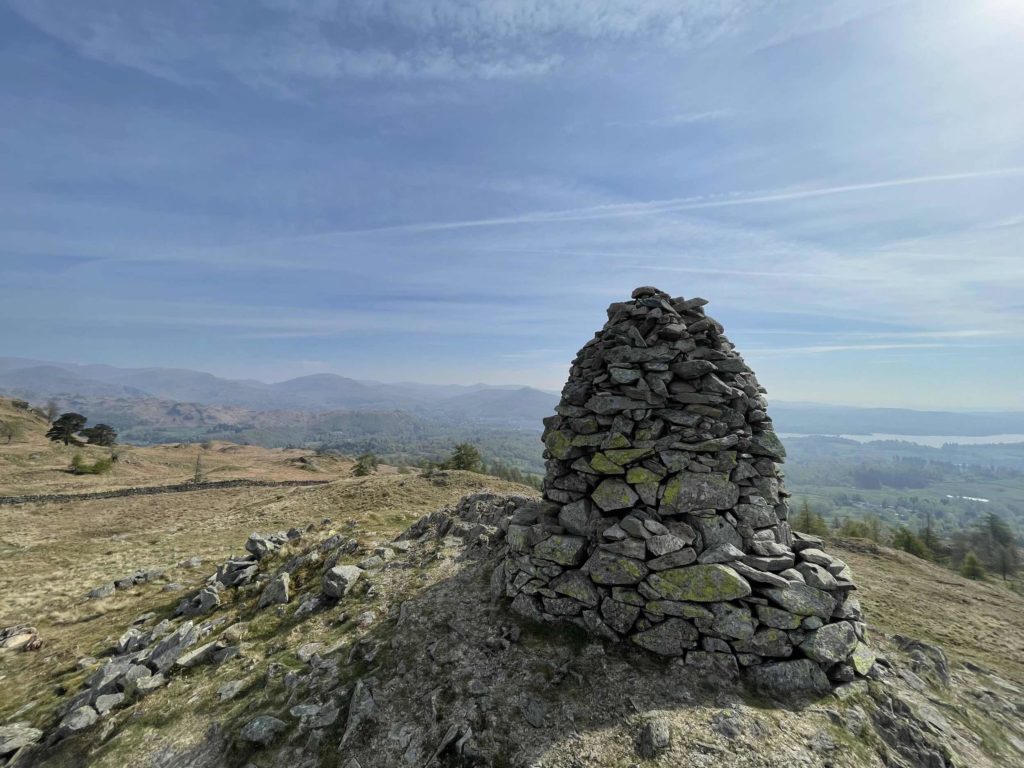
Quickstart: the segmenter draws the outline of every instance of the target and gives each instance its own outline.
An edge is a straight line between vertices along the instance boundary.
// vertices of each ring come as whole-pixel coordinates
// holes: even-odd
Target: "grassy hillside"
[[[363,539],[385,541],[416,518],[484,487],[503,492],[533,492],[520,486],[478,474],[454,472],[434,480],[415,474],[386,473],[362,478],[345,478],[317,488],[245,488],[61,503],[0,506],[0,627],[28,622],[41,631],[46,651],[38,654],[0,654],[0,685],[7,692],[0,702],[0,723],[17,713],[32,720],[45,720],[58,700],[52,681],[68,679],[67,673],[81,656],[94,655],[111,645],[136,615],[148,610],[166,610],[178,602],[182,593],[162,591],[169,582],[195,588],[225,559],[239,552],[252,531],[271,532],[309,524],[357,533]],[[146,567],[166,571],[161,579],[99,600],[88,600],[88,590]],[[241,466],[250,475],[261,473],[259,458]],[[193,557],[203,561],[198,569],[177,565]],[[237,456],[253,456],[246,450]]]
[[[174,444],[145,447],[118,445],[111,449],[97,446],[68,446],[48,440],[45,435],[49,425],[46,419],[38,413],[14,407],[11,400],[0,398],[0,422],[14,425],[15,435],[9,444],[0,439],[0,496],[48,493],[79,493],[135,486],[161,485],[187,482],[194,479],[198,459],[202,478],[207,481],[237,479],[288,480],[325,479],[347,475],[353,463],[340,455],[315,457],[307,450],[280,450],[221,442],[188,445]],[[71,462],[76,453],[91,463],[101,457],[115,456],[111,471],[100,475],[75,475],[70,472]]]
[[[478,490],[530,494],[533,490],[474,473],[348,475],[340,462],[333,483],[311,488],[244,488],[61,503],[0,506],[0,627],[27,622],[38,628],[44,645],[37,653],[0,653],[0,723],[16,721],[47,727],[57,709],[94,669],[78,660],[107,653],[133,619],[151,610],[163,617],[230,555],[240,553],[248,534],[299,527],[314,541],[338,532],[359,541],[359,559],[423,516]],[[257,611],[240,596],[210,619],[249,623],[241,657],[222,665],[179,674],[168,686],[66,745],[46,765],[131,765],[157,746],[169,756],[186,749],[224,749],[228,765],[271,764],[236,741],[209,741],[215,722],[233,733],[256,714],[269,710],[287,718],[296,697],[282,681],[285,671],[303,675],[310,666],[296,655],[310,641],[335,650],[344,689],[384,663],[389,686],[421,684],[424,698],[404,703],[403,719],[448,712],[447,697],[467,680],[430,683],[429,675],[449,676],[446,665],[471,653],[485,655],[460,675],[481,675],[492,658],[480,633],[506,632],[510,617],[497,607],[486,608],[486,578],[470,568],[446,537],[422,551],[415,565],[377,572],[374,592],[302,622],[286,611]],[[597,651],[569,630],[534,634],[528,629],[513,650],[523,661],[505,661],[487,685],[527,685],[542,692],[548,680],[579,674],[584,682],[607,687],[599,702],[588,687],[572,689],[572,704],[553,702],[550,717],[575,706],[569,730],[534,730],[515,712],[500,715],[509,737],[529,745],[542,765],[569,766],[582,754],[594,765],[634,765],[629,697],[658,698],[681,737],[673,753],[677,761],[710,754],[746,766],[765,766],[790,754],[794,765],[876,766],[877,741],[852,739],[823,708],[789,711],[723,692],[704,693],[676,671]],[[957,747],[979,766],[1012,765],[1023,756],[978,710],[963,662],[986,667],[985,685],[1024,687],[1024,599],[995,583],[974,583],[904,554],[857,540],[830,541],[830,549],[853,567],[875,640],[886,653],[898,653],[885,638],[897,632],[942,645],[953,664],[959,687],[927,696],[920,704],[972,736]],[[0,448],[0,460],[21,468],[17,486],[24,490],[51,489],[62,450],[37,441]],[[220,445],[207,452],[233,462],[231,471],[247,476],[277,477],[294,471],[287,461],[293,452]],[[186,472],[195,448],[134,448],[138,463],[100,480],[121,483],[138,480],[143,469],[171,477]],[[147,567],[165,571],[156,579],[101,599],[86,599],[89,589]],[[724,715],[745,723],[749,739],[726,735],[719,725]],[[220,686],[242,680],[245,694],[236,701],[221,701]],[[417,624],[388,639],[405,606]],[[324,765],[345,765],[334,745],[324,747]],[[842,710],[868,704],[858,698],[828,706]],[[409,664],[387,655],[386,648],[404,648]],[[820,732],[828,733],[828,750],[816,753]],[[658,683],[636,680],[637,664]],[[345,723],[343,718],[331,733],[335,744]],[[591,665],[578,672],[566,672],[567,664]],[[507,704],[519,708],[518,692]]]

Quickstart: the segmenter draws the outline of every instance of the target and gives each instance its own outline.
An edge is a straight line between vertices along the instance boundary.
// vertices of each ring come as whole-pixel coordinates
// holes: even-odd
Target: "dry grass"
[[[238,488],[59,503],[40,503],[0,506],[0,627],[23,622],[37,626],[45,642],[44,650],[29,654],[0,654],[0,687],[12,695],[0,697],[0,723],[28,704],[27,714],[56,700],[55,687],[75,682],[74,661],[110,646],[133,618],[142,612],[175,605],[182,593],[161,593],[162,583],[139,586],[100,601],[84,597],[91,588],[146,567],[167,568],[166,580],[195,586],[229,555],[239,553],[252,531],[271,532],[332,519],[329,528],[354,532],[367,543],[388,539],[418,517],[486,487],[499,492],[530,492],[522,487],[486,476],[462,472],[447,473],[443,486],[418,474],[399,474],[391,467],[379,474],[360,478],[344,476],[325,486],[298,488]],[[221,444],[212,450],[233,458],[235,476],[287,480],[289,469],[281,457],[295,453]],[[160,466],[151,456],[172,455],[180,449],[155,447],[133,449],[148,466]],[[204,564],[196,570],[177,569],[174,565],[191,557],[200,557]],[[337,461],[335,476],[348,474],[350,462]],[[301,479],[328,475],[298,470]]]
[[[114,447],[117,458],[110,472],[93,476],[72,475],[68,470],[74,455],[79,452],[88,463],[111,454],[111,449],[94,446],[74,447],[52,442],[44,437],[49,424],[31,412],[14,409],[9,400],[0,398],[0,420],[17,424],[19,435],[10,445],[0,445],[0,495],[80,493],[136,486],[164,485],[191,481],[194,477],[197,457],[201,458],[203,478],[208,481],[238,479],[285,480],[329,479],[349,475],[354,462],[344,457],[316,456],[305,450],[278,450],[215,441],[206,449],[199,445],[175,444],[144,447],[121,445]],[[384,473],[394,472],[394,468],[381,468]]]
[[[1024,599],[995,579],[980,582],[968,580],[949,570],[902,552],[855,540],[842,540],[831,543],[829,550],[847,562],[853,570],[859,589],[859,596],[871,626],[886,633],[900,633],[942,646],[952,660],[970,661],[995,670],[1015,682],[1024,684]]]

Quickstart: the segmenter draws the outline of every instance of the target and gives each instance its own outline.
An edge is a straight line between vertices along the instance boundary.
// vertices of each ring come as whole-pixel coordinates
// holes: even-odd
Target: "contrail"
[[[968,172],[928,175],[807,189],[779,190],[760,193],[735,193],[716,196],[700,196],[628,203],[617,203],[557,211],[527,213],[516,216],[442,222],[427,222],[331,232],[311,235],[299,239],[313,239],[336,236],[394,232],[426,232],[524,224],[569,222],[646,215],[654,213],[762,204],[830,196],[855,192],[977,179],[1024,175],[1024,166],[1011,166],[1005,168]]]

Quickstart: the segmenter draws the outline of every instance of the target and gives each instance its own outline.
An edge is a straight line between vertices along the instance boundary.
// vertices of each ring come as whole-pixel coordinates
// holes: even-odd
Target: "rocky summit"
[[[765,390],[715,320],[704,313],[705,299],[673,298],[655,287],[640,287],[628,301],[611,304],[606,323],[575,357],[555,415],[545,419],[546,471],[543,500],[518,508],[507,527],[508,552],[499,577],[516,613],[537,621],[575,624],[604,639],[629,642],[662,656],[680,657],[696,668],[746,670],[750,681],[769,692],[828,692],[831,683],[849,682],[869,671],[872,661],[850,567],[822,551],[822,540],[792,530],[781,468],[786,451],[771,425]]]

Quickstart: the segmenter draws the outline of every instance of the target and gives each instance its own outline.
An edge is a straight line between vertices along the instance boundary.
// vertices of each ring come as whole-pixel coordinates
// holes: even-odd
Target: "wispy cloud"
[[[606,125],[620,127],[646,127],[661,128],[690,125],[709,122],[720,121],[735,116],[736,112],[730,109],[715,109],[703,111],[678,113],[644,120],[620,121],[611,121]]]
[[[278,0],[244,3],[244,16],[233,14],[228,3],[195,7],[186,12],[174,4],[147,5],[127,14],[113,0],[75,7],[50,0],[10,0],[13,8],[36,26],[93,59],[134,69],[177,83],[209,86],[212,78],[225,73],[253,86],[284,94],[295,81],[335,81],[340,79],[483,80],[536,77],[560,66],[577,41],[580,56],[594,40],[614,44],[639,40],[674,49],[705,43],[742,26],[742,0],[629,2],[617,0],[582,3],[567,0],[467,3],[456,0],[399,0],[309,3]],[[249,29],[242,35],[225,34],[224,27],[244,18]]]
[[[886,350],[907,349],[932,349],[945,347],[948,345],[936,343],[892,343],[890,344],[852,344],[818,345],[765,348],[752,348],[747,351],[747,355],[751,357],[774,355],[793,355],[820,354],[842,352],[870,352]]]
[[[641,216],[718,208],[786,202],[897,188],[930,185],[989,178],[1024,176],[1024,166],[1008,166],[1000,168],[905,177],[829,186],[809,186],[805,188],[781,188],[773,190],[724,193],[634,202],[611,203],[581,208],[525,213],[520,215],[453,221],[424,222],[362,229],[343,230],[313,234],[299,238],[304,240],[379,232],[418,232],[580,221]]]

